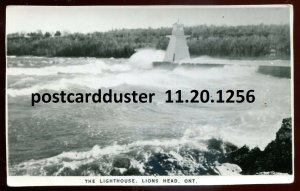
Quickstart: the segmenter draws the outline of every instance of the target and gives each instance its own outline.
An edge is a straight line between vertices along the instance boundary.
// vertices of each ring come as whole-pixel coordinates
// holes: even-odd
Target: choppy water
[[[59,175],[65,168],[77,169],[85,165],[95,165],[101,170],[101,174],[106,174],[112,167],[112,159],[118,156],[125,156],[131,160],[131,165],[143,172],[145,163],[153,152],[178,152],[184,148],[205,150],[205,140],[214,137],[229,141],[239,146],[246,144],[252,147],[257,146],[263,148],[274,138],[283,118],[291,116],[291,80],[256,73],[257,66],[230,66],[211,68],[189,68],[179,67],[173,70],[160,69],[151,67],[151,62],[163,59],[163,51],[146,50],[135,54],[129,59],[68,58],[18,57],[8,57],[7,83],[9,163],[11,175]],[[134,90],[141,92],[156,92],[154,103],[138,104],[134,103],[112,104],[73,104],[59,103],[39,104],[34,107],[31,106],[31,93],[38,92],[55,92],[63,90],[67,92],[95,92],[100,88],[105,91],[110,88],[119,92],[130,92]],[[214,93],[220,89],[224,90],[233,89],[255,90],[255,103],[231,103],[223,104],[217,103],[193,104],[189,103],[171,104],[163,103],[166,98],[164,92],[169,89],[176,90],[180,89],[184,92],[188,92],[192,89],[207,89]]]

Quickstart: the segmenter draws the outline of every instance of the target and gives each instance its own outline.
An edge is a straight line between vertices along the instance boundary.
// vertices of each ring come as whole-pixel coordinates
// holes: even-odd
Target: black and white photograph
[[[220,6],[6,6],[6,110],[7,182],[9,186],[117,185],[202,185],[292,183],[294,179],[293,110],[293,7],[289,5],[224,5]]]

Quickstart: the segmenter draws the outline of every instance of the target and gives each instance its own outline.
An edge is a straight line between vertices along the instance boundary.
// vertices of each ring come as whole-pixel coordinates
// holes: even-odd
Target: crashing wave
[[[50,158],[28,161],[17,164],[10,167],[10,171],[11,175],[28,175],[61,176],[65,175],[69,176],[104,175],[214,175],[218,174],[215,167],[220,166],[216,161],[225,153],[237,148],[229,143],[225,143],[216,139],[211,139],[204,141],[190,141],[187,139],[173,140],[161,141],[157,140],[139,141],[126,145],[114,145],[101,148],[96,144],[90,151],[78,151],[64,152],[56,156]]]

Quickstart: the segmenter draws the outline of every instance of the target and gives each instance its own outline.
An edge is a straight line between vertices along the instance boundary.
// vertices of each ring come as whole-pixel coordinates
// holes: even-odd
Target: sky
[[[78,32],[85,33],[98,31],[102,32],[114,29],[131,28],[149,28],[170,27],[178,20],[186,26],[205,25],[235,25],[268,24],[289,24],[290,16],[290,7],[286,5],[280,6],[251,6],[247,7],[243,6],[233,6],[229,7],[215,6],[130,6],[117,7],[107,6],[72,6],[7,6],[6,28],[7,33],[22,32],[33,32],[39,30],[53,32],[58,31]]]

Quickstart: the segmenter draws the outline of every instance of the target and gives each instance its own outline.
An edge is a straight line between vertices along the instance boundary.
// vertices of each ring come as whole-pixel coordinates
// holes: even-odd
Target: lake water
[[[190,68],[178,67],[173,70],[151,68],[151,61],[162,59],[163,52],[150,50],[138,53],[129,59],[71,58],[17,57],[8,57],[7,82],[9,165],[11,175],[58,175],[64,168],[77,169],[82,165],[97,164],[104,174],[111,167],[113,158],[117,156],[124,156],[130,159],[132,164],[143,171],[143,160],[153,152],[171,150],[175,152],[182,148],[195,149],[206,149],[203,141],[213,137],[228,141],[238,146],[247,145],[251,147],[259,146],[262,150],[269,142],[275,138],[275,134],[280,127],[282,119],[291,116],[291,79],[274,77],[257,73],[257,66],[231,66],[208,68]],[[157,93],[152,103],[125,103],[121,104],[89,103],[82,104],[58,103],[39,104],[31,107],[31,93],[40,92],[48,92],[52,93],[61,91],[70,92],[96,92],[100,88],[105,91],[110,88],[117,92],[130,92],[134,90],[141,92],[153,92]],[[164,92],[168,90],[182,90],[183,96],[188,97],[187,92],[193,89],[201,90],[206,89],[213,93],[219,90],[255,90],[255,103],[249,103],[171,103],[165,103],[166,96]]]

